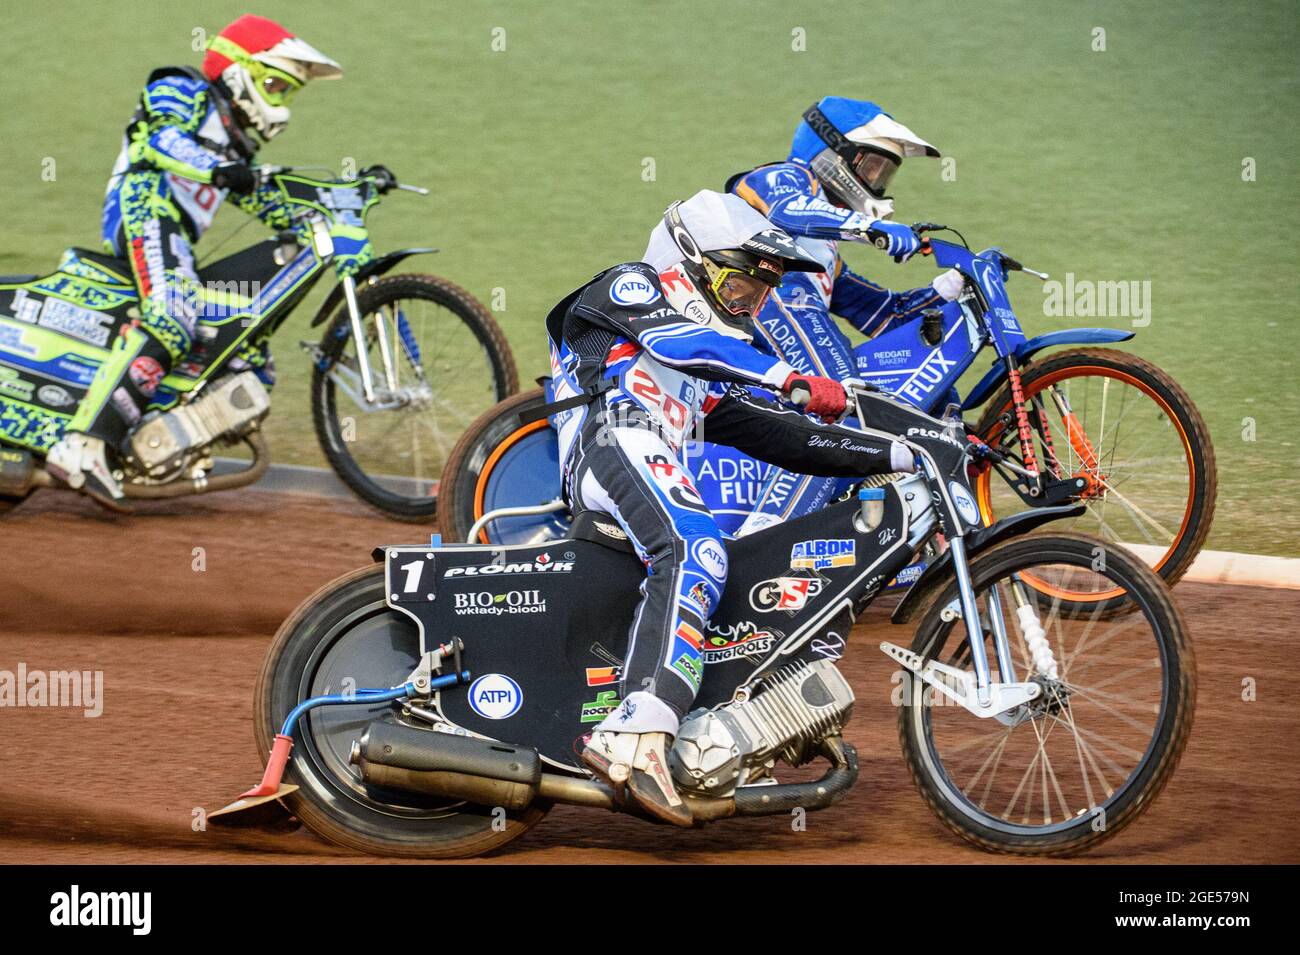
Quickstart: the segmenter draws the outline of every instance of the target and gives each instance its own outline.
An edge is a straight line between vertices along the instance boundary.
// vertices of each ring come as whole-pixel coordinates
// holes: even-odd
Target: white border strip
[[[1292,589],[1300,589],[1300,559],[1222,551],[1202,550],[1183,579],[1188,581]],[[1124,546],[1151,564],[1162,555],[1164,548],[1148,545],[1125,544]]]

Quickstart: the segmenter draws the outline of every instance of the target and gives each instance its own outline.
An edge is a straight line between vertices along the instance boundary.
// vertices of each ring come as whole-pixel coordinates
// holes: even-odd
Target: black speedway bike
[[[1083,510],[1079,502],[1030,509],[984,526],[972,486],[975,474],[1001,451],[969,441],[957,415],[936,418],[873,388],[853,386],[857,420],[906,439],[921,465],[918,473],[867,479],[839,503],[732,541],[726,592],[705,631],[697,708],[685,717],[670,755],[671,770],[698,826],[734,817],[828,809],[844,796],[858,776],[857,753],[844,736],[855,696],[838,668],[856,618],[917,554],[929,557],[925,571],[892,613],[892,623],[911,627],[911,639],[879,644],[903,673],[897,728],[904,760],[924,800],[955,834],[988,851],[1041,855],[1075,854],[1117,834],[1144,812],[1171,777],[1188,739],[1197,689],[1193,649],[1166,583],[1125,549],[1082,533],[1028,532]],[[370,854],[446,858],[480,854],[518,838],[558,803],[637,813],[579,761],[584,738],[618,703],[618,680],[644,568],[612,517],[581,513],[566,538],[519,545],[382,546],[373,553],[377,564],[324,585],[285,621],[267,654],[255,691],[255,734],[267,766],[261,784],[209,818],[229,825],[286,809],[324,838]],[[1122,616],[1085,608],[1026,583],[1027,576],[1072,591],[1127,590],[1132,604]],[[779,777],[789,768],[820,760],[826,771],[811,783]]]
[[[428,522],[435,517],[440,472],[465,420],[517,391],[517,375],[509,347],[491,313],[462,288],[433,274],[388,274],[403,260],[433,248],[410,248],[369,256],[365,217],[383,195],[394,189],[427,194],[427,190],[399,183],[385,167],[370,167],[354,178],[339,179],[281,166],[260,166],[260,180],[274,185],[293,210],[296,228],[199,268],[199,302],[193,348],[159,383],[153,400],[120,449],[120,478],[127,499],[168,498],[244,486],[260,478],[270,463],[261,424],[270,411],[270,395],[255,371],[231,366],[242,347],[273,335],[332,263],[337,279],[311,323],[324,329],[320,342],[302,342],[312,359],[311,403],[315,429],[323,452],[340,479],[361,499],[396,518]],[[140,316],[138,295],[129,262],[83,248],[68,249],[57,271],[43,276],[0,276],[0,510],[53,481],[42,465],[46,453],[61,437],[120,331]],[[223,471],[213,456],[218,449],[243,443],[252,452],[249,466]],[[455,380],[454,401],[442,388],[444,378]]]

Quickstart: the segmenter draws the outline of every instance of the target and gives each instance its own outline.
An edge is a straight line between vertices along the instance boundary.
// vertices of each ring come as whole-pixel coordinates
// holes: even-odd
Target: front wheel
[[[359,351],[346,306],[339,308],[319,347],[312,380],[313,419],[323,453],[343,482],[364,501],[395,518],[416,522],[432,520],[436,512],[439,477],[463,423],[518,389],[517,375],[509,346],[490,312],[464,289],[438,276],[413,274],[384,277],[358,289],[358,304],[366,344]],[[372,374],[374,402],[366,400],[359,357],[364,352]]]
[[[972,561],[971,574],[991,670],[998,672],[992,632],[999,620],[1008,637],[1012,675],[997,674],[1000,682],[1033,680],[1041,686],[1040,696],[1008,714],[979,719],[915,676],[906,677],[898,722],[901,745],[910,772],[923,797],[947,827],[985,850],[1030,855],[1071,855],[1093,847],[1121,831],[1145,811],[1172,776],[1189,737],[1196,695],[1194,651],[1166,584],[1137,558],[1092,536],[1068,533],[1022,537],[993,548]],[[953,610],[958,588],[954,581],[931,605],[916,634],[912,651],[966,671],[971,668],[966,623]],[[1105,622],[1100,611],[1079,615],[1024,582],[1028,576],[1088,594],[1122,586],[1135,612]],[[1029,651],[1017,608],[1023,600],[1046,633],[1057,676],[1044,673]]]
[[[386,789],[364,782],[349,759],[351,746],[373,719],[398,716],[395,703],[319,707],[300,720],[285,780],[301,787],[284,801],[312,832],[345,847],[377,855],[423,858],[458,858],[481,855],[518,837],[543,817],[549,806],[537,802],[523,811],[509,812],[438,797]],[[297,704],[313,696],[361,688],[385,688],[400,684],[419,660],[419,638],[414,621],[385,606],[383,565],[360,570],[335,580],[308,598],[282,625],[266,655],[255,689],[254,730],[264,761],[283,720]]]
[[[1115,349],[1085,348],[1056,354],[1026,366],[1020,375],[1039,468],[1053,478],[1083,480],[1086,512],[1067,526],[1128,547],[1140,555],[1171,587],[1186,573],[1206,540],[1212,524],[1217,488],[1215,456],[1208,430],[1191,398],[1168,374],[1144,359]],[[987,442],[1024,464],[1011,390],[1008,385],[991,400],[975,430]],[[1028,506],[1012,485],[989,469],[980,475],[974,487],[985,520],[992,521]],[[1128,607],[1123,591],[1090,593],[1054,592],[1042,582],[1029,581],[1050,596],[1058,597],[1082,612],[1122,613]]]

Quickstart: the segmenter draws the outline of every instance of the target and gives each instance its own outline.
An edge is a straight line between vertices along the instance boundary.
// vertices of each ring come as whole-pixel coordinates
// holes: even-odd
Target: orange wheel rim
[[[1189,475],[1188,498],[1179,528],[1166,552],[1153,567],[1158,572],[1167,562],[1184,537],[1191,519],[1195,497],[1196,468],[1190,440],[1181,422],[1170,405],[1146,383],[1133,376],[1116,369],[1084,365],[1060,369],[1035,380],[1025,397],[1035,395],[1064,379],[1094,376],[1116,379],[1131,385],[1153,400],[1162,410],[1175,427],[1182,445]],[[1024,575],[1035,589],[1051,597],[1078,602],[1099,602],[1121,596],[1125,593],[1124,588],[1114,588],[1101,592],[1089,594],[1058,588],[1032,575]],[[984,522],[989,525],[994,519],[991,495],[993,468],[987,468],[979,475],[975,488],[978,505]],[[1002,430],[996,426],[991,434],[983,437],[991,445],[1000,438]],[[1012,407],[1009,402],[998,411],[999,417]]]
[[[529,435],[550,425],[548,419],[540,419],[522,427],[508,435],[487,459],[478,477],[475,489],[473,515],[476,522],[484,515],[484,500],[488,482],[493,471],[500,459],[510,448]],[[490,544],[485,528],[479,532],[480,543]]]

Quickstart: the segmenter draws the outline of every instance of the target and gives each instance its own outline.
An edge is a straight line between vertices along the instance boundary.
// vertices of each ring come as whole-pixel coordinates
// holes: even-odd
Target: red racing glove
[[[782,390],[794,404],[802,406],[807,412],[818,415],[827,423],[833,423],[844,411],[847,404],[847,397],[843,386],[837,381],[826,377],[803,375],[792,373],[782,386]]]

